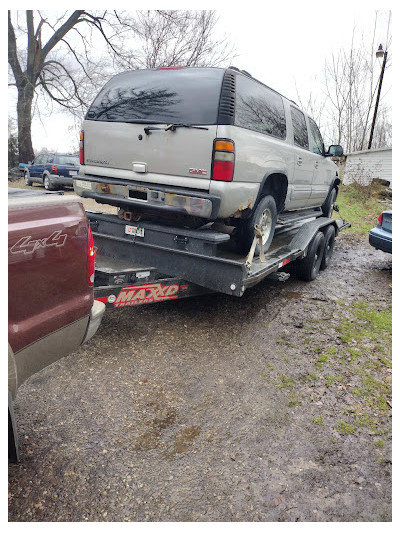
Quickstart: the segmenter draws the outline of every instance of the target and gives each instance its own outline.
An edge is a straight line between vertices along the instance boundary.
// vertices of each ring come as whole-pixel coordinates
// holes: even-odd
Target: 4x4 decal
[[[45,238],[41,239],[34,239],[30,236],[23,237],[18,240],[10,249],[10,253],[15,254],[29,254],[34,252],[39,249],[49,247],[60,247],[64,246],[67,238],[67,234],[61,234],[61,231],[55,231],[49,236]]]

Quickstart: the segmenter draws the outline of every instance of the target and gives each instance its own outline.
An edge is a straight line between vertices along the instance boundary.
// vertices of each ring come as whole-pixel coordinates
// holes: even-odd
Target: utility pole
[[[380,44],[377,52],[376,53],[376,57],[379,58],[383,57],[383,62],[379,81],[379,85],[377,95],[375,108],[373,118],[368,146],[368,150],[371,149],[372,142],[378,108],[380,96],[382,84],[388,53],[386,49],[384,52],[382,44]]]

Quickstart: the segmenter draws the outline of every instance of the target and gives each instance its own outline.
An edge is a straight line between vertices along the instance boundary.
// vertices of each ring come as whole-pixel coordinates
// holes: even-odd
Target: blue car
[[[392,253],[392,211],[383,211],[379,216],[377,226],[370,230],[369,235],[369,241],[370,245],[377,249],[381,250],[388,253]]]
[[[79,156],[71,154],[41,153],[24,168],[24,177],[26,185],[31,186],[34,181],[44,185],[45,190],[52,190],[61,189],[66,186],[73,187],[73,179],[79,174]]]

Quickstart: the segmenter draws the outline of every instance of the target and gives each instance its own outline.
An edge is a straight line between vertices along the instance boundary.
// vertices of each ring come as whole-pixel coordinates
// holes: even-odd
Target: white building
[[[377,149],[355,152],[347,154],[343,177],[343,184],[345,185],[355,181],[363,185],[369,185],[373,179],[378,178],[389,181],[392,188],[392,148]]]

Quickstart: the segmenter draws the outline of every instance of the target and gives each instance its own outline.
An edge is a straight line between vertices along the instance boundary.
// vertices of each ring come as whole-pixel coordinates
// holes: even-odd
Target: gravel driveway
[[[33,376],[18,391],[15,407],[20,439],[21,464],[9,466],[9,521],[391,521],[391,400],[390,329],[387,325],[391,304],[391,257],[343,234],[338,240],[331,267],[310,284],[291,279],[283,283],[266,281],[247,291],[241,299],[218,294],[136,308],[125,308],[108,312],[97,335],[78,351]]]

